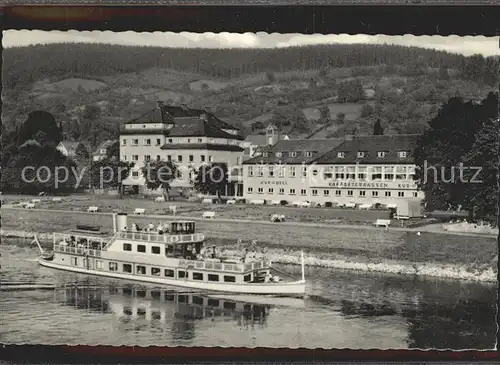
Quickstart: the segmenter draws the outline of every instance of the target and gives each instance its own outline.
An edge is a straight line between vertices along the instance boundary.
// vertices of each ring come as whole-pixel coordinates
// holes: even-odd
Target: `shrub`
[[[333,207],[333,203],[331,202],[325,202],[325,207],[329,208]]]
[[[280,203],[280,205],[284,206],[288,205],[288,201],[285,200],[281,200]]]
[[[384,209],[384,205],[380,203],[375,203],[374,206],[374,208],[378,210],[383,209]]]

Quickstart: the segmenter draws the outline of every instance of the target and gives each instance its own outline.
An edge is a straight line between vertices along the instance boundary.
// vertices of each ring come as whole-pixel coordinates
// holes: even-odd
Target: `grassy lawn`
[[[412,232],[402,232],[379,230],[362,230],[354,228],[336,228],[333,224],[331,228],[287,226],[231,222],[197,221],[197,230],[206,234],[208,244],[223,245],[229,248],[234,246],[240,237],[246,242],[253,240],[270,248],[278,248],[293,251],[300,249],[321,259],[348,259],[361,262],[381,262],[388,260],[423,263],[433,263],[463,265],[474,268],[483,268],[497,266],[492,261],[497,253],[496,239],[492,237],[472,237],[425,232],[418,236]],[[78,224],[100,225],[109,232],[113,226],[111,216],[84,214],[74,215],[56,212],[51,214],[29,211],[2,210],[2,228],[8,230],[19,230],[41,232],[51,232],[73,228]],[[149,218],[130,216],[129,221],[143,225],[153,222]]]
[[[218,218],[261,220],[268,220],[271,214],[276,213],[285,215],[287,221],[300,222],[357,224],[371,224],[377,219],[388,219],[389,211],[363,211],[352,209],[324,208],[302,208],[278,206],[231,205],[204,204],[192,202],[156,202],[151,199],[143,199],[123,198],[105,196],[75,195],[70,197],[64,197],[62,202],[53,202],[49,199],[42,199],[42,203],[38,204],[38,208],[80,211],[86,211],[89,206],[98,206],[101,212],[123,212],[132,213],[135,208],[146,208],[146,214],[171,214],[167,206],[176,205],[178,216],[193,217],[200,217],[204,211],[215,211]],[[28,201],[30,197],[6,196],[3,199],[5,204],[16,201]]]

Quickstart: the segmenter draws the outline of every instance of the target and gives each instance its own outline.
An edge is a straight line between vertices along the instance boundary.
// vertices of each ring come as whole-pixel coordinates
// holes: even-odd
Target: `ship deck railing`
[[[158,243],[173,244],[186,244],[200,242],[204,241],[204,234],[200,233],[186,234],[173,234],[169,233],[159,234],[155,232],[147,232],[125,231],[119,231],[116,233],[116,237],[122,239],[145,241]]]
[[[252,271],[265,268],[270,266],[270,263],[266,260],[255,261],[246,263],[230,263],[222,261],[221,262],[213,261],[201,261],[193,260],[179,259],[179,264],[187,269],[215,270],[225,272],[236,272],[240,273]]]

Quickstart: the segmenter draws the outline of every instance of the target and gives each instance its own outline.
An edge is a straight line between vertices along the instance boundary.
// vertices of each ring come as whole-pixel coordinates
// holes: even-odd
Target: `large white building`
[[[289,203],[301,201],[307,201],[320,203],[345,204],[344,203],[398,205],[402,199],[423,199],[423,192],[419,191],[413,179],[415,168],[412,156],[419,135],[395,135],[393,136],[349,136],[344,139],[310,140],[295,140],[281,141],[261,155],[244,162],[243,178],[245,185],[245,199],[284,200]]]
[[[145,187],[145,180],[140,169],[153,160],[173,161],[178,167],[178,176],[170,185],[178,192],[188,193],[192,186],[191,181],[194,176],[194,172],[203,163],[226,163],[230,169],[230,184],[226,196],[243,196],[243,189],[241,175],[241,166],[243,155],[242,138],[237,128],[226,123],[219,119],[207,109],[203,110],[189,108],[185,105],[179,106],[167,106],[160,102],[157,107],[138,118],[127,123],[120,136],[120,152],[121,160],[135,163],[129,176],[122,185],[130,185],[135,187],[136,192],[148,193]]]

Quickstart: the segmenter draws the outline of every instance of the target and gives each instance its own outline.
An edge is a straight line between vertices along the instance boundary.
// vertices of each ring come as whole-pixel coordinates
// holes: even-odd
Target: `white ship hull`
[[[163,277],[159,278],[114,272],[89,269],[81,267],[76,267],[63,265],[53,261],[48,261],[41,258],[39,260],[40,265],[45,267],[83,274],[107,277],[161,285],[175,286],[186,288],[219,292],[244,294],[265,295],[305,296],[305,280],[300,280],[289,282],[267,283],[220,283],[200,282],[178,279],[171,279]]]

